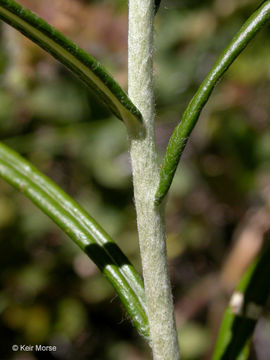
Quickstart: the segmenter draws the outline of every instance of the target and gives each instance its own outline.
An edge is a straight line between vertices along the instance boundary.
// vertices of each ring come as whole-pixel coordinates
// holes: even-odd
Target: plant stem
[[[153,77],[153,32],[154,0],[129,0],[129,96],[143,115],[144,125],[144,130],[139,133],[129,133],[130,139],[130,149],[133,173],[134,191],[140,247],[150,329],[150,342],[155,360],[175,360],[180,358],[173,308],[173,304],[169,276],[166,250],[164,217],[162,209],[154,205],[154,198],[159,182],[159,172],[154,132],[154,114]]]

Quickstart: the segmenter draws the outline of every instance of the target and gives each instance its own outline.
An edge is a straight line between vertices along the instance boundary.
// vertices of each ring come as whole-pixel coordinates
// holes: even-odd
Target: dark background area
[[[259,251],[270,227],[270,129],[269,125],[270,103],[270,26],[262,31],[233,65],[214,92],[196,127],[175,177],[167,207],[168,250],[176,311],[183,360],[209,359],[224,310],[232,290],[248,265]],[[28,200],[0,180],[0,359],[29,360],[49,359],[70,360],[147,360],[151,358],[149,349],[133,328],[111,286],[94,265],[59,229]],[[112,236],[138,269],[140,265],[127,136],[123,124],[109,113],[94,95],[57,62],[13,29],[1,23],[0,54],[0,139],[26,157],[76,199]],[[156,133],[161,159],[171,133],[192,96],[220,53],[260,2],[229,0],[163,0],[156,19],[155,38]],[[64,0],[45,1],[19,0],[88,51],[105,65],[122,86],[127,90],[127,0],[92,1]],[[251,359],[266,360],[270,358],[269,307],[258,323],[252,346]],[[32,344],[57,345],[56,353],[31,352],[17,353],[11,350],[12,344]]]

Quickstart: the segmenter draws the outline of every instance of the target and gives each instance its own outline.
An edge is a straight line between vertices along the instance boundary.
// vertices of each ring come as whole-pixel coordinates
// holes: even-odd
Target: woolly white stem
[[[173,308],[170,280],[169,280],[165,238],[164,216],[160,208],[154,207],[154,198],[159,182],[159,174],[155,144],[154,127],[154,116],[153,77],[153,62],[152,58],[153,50],[153,30],[154,4],[153,0],[129,0],[129,96],[142,113],[144,119],[145,131],[138,134],[130,133],[130,149],[133,172],[134,192],[141,254],[150,329],[150,340],[155,360],[176,360],[180,358]]]

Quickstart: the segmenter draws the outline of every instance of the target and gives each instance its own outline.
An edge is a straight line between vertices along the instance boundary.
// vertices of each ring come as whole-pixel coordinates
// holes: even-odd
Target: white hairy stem
[[[173,306],[167,259],[164,217],[162,210],[154,205],[154,198],[159,182],[159,171],[157,161],[157,154],[155,145],[154,124],[153,67],[153,34],[154,0],[129,0],[129,96],[141,112],[144,120],[144,130],[139,134],[130,133],[130,149],[133,175],[134,191],[140,247],[150,329],[150,342],[153,352],[154,360],[176,360],[180,358]]]

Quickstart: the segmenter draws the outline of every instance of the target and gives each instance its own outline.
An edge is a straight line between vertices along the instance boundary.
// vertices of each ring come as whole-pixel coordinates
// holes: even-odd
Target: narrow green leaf
[[[156,205],[160,204],[170,188],[178,163],[186,145],[190,135],[195,125],[204,106],[207,102],[214,88],[217,83],[233,62],[263,26],[270,19],[270,1],[265,1],[251,16],[242,27],[219,58],[209,73],[192,99],[184,113],[181,121],[174,131],[167,147],[160,173],[160,181],[155,200]]]
[[[148,322],[146,311],[145,298],[143,284],[139,275],[126,257],[115,243],[105,231],[97,224],[93,218],[55,184],[32,165],[18,154],[0,142],[0,176],[13,186],[19,190],[33,202],[59,226],[97,265],[113,286],[121,299],[134,325],[142,335],[148,337]]]
[[[269,273],[270,271],[270,247],[268,243],[266,248],[255,261],[251,264],[240,282],[231,299],[230,305],[226,309],[212,360],[247,360],[249,353],[250,340],[255,328],[258,319],[269,297],[270,291]]]
[[[21,6],[21,5],[12,0],[0,0],[0,19],[14,27],[23,34],[49,53],[63,64],[76,75],[93,90],[118,118],[124,121],[131,131],[137,131],[142,122],[142,117],[139,111],[131,101],[121,87],[97,61],[86,52],[80,48],[70,40],[35,14]]]

